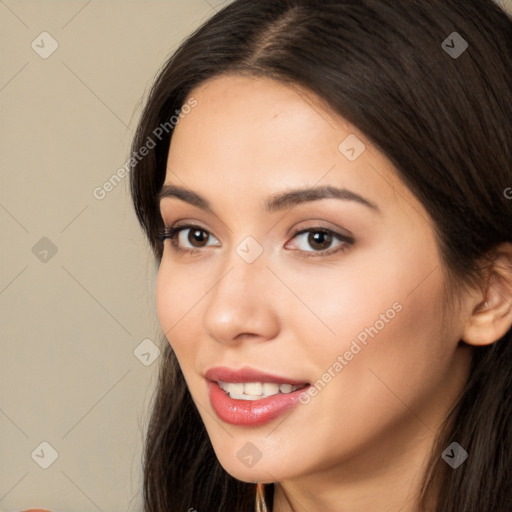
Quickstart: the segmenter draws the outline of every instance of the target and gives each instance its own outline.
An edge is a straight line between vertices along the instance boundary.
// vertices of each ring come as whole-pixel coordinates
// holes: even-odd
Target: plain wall
[[[162,341],[153,304],[154,263],[131,207],[127,176],[99,200],[93,193],[121,169],[130,154],[129,147],[141,110],[141,102],[160,67],[177,44],[225,2],[213,0],[112,1],[7,1],[0,3],[0,38],[2,50],[0,68],[0,206],[1,246],[0,300],[1,314],[0,397],[0,510],[9,511],[38,506],[58,512],[141,510],[141,461],[143,434],[156,379],[158,361],[153,353]],[[55,43],[45,33],[58,42],[58,48],[48,56]]]
[[[141,102],[161,65],[180,41],[228,0],[8,1],[0,2],[0,38],[2,50],[0,66],[0,216],[1,240],[0,297],[1,316],[0,361],[0,510],[11,511],[32,507],[46,507],[55,512],[103,511],[141,511],[141,462],[143,438],[159,362],[157,348],[162,342],[153,302],[154,262],[131,209],[127,176],[120,180],[113,178],[129,157],[129,147],[140,112]],[[512,0],[499,2],[512,11]],[[59,47],[49,55],[56,41]]]

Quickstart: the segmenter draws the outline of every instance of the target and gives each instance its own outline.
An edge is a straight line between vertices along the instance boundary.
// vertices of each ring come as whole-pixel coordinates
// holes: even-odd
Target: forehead
[[[168,159],[166,183],[190,187],[204,195],[227,194],[242,197],[268,195],[286,187],[291,188],[319,185],[343,186],[370,198],[379,198],[377,202],[396,201],[398,193],[410,202],[415,200],[398,178],[389,160],[354,126],[333,111],[312,93],[299,87],[287,85],[265,78],[230,75],[222,75],[200,85],[189,94],[187,101],[192,98],[198,103],[180,121],[173,131]]]
[[[209,137],[201,139],[198,143],[205,143],[216,137],[216,143],[222,134],[225,139],[249,142],[248,137],[257,142],[267,141],[269,150],[276,144],[270,144],[278,134],[281,140],[286,137],[289,147],[296,141],[297,147],[305,138],[318,145],[320,137],[324,139],[329,133],[327,143],[335,143],[341,132],[357,132],[356,128],[332,111],[325,103],[312,93],[296,85],[288,85],[267,78],[233,75],[222,75],[212,79],[192,90],[187,99],[195,98],[197,104],[192,111],[181,120],[175,130],[174,137],[179,138],[179,134],[186,125],[187,131],[193,130],[203,134],[211,130]]]

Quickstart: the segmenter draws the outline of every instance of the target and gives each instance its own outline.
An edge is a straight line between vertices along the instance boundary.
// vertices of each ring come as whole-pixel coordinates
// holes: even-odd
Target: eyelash
[[[314,227],[310,228],[296,230],[293,234],[292,239],[304,233],[322,233],[332,235],[333,239],[337,239],[343,243],[334,249],[329,250],[311,251],[300,251],[298,252],[314,253],[303,256],[306,257],[326,257],[336,253],[345,251],[354,244],[354,239],[350,237],[342,235],[329,229],[321,227]],[[178,246],[177,236],[182,231],[188,229],[193,229],[202,231],[210,235],[210,232],[200,226],[191,224],[184,224],[165,228],[160,231],[159,237],[162,244],[167,239],[169,239],[173,250],[178,253],[196,254],[202,252],[204,248],[192,249],[185,249]]]

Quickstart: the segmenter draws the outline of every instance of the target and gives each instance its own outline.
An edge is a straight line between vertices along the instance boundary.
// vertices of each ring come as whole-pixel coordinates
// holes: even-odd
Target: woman
[[[145,449],[144,486],[146,511],[275,511],[369,511],[507,512],[511,510],[512,410],[511,386],[512,334],[512,21],[491,0],[324,0],[236,0],[217,13],[185,41],[165,65],[150,94],[134,140],[131,178],[134,206],[159,264],[156,292],[157,314],[167,340]]]

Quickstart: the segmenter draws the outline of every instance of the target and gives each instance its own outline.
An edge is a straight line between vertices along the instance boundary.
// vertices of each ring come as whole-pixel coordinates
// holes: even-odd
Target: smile
[[[261,372],[247,367],[239,370],[222,367],[217,367],[207,371],[205,375],[207,382],[209,399],[213,410],[221,420],[232,425],[245,426],[260,426],[276,418],[298,403],[302,390],[309,387],[309,383]]]
[[[293,386],[293,385],[284,383],[280,384],[270,382],[230,383],[219,381],[217,383],[232,399],[243,400],[257,400],[280,394],[288,394],[299,389],[305,388],[306,384]]]

